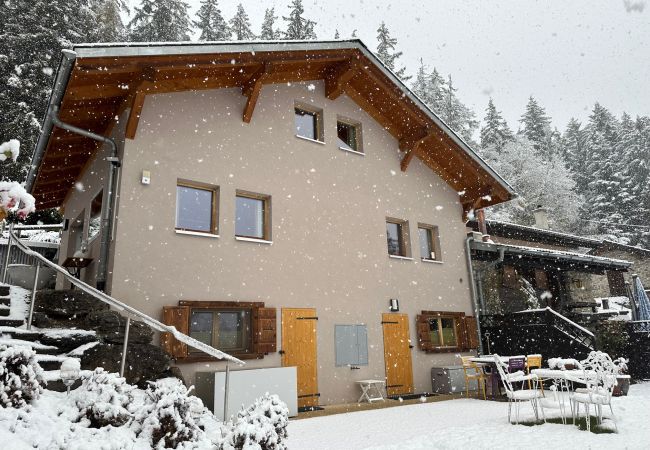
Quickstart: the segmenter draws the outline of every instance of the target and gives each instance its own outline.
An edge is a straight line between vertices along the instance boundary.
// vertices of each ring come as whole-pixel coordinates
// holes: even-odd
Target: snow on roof
[[[527,231],[550,236],[580,241],[586,244],[597,246],[601,244],[601,241],[597,239],[580,236],[573,234],[562,232],[530,226],[523,225],[505,221],[490,220],[486,220],[486,224],[499,225],[519,229],[523,231]]]
[[[527,252],[541,253],[550,256],[571,256],[589,259],[595,262],[615,263],[631,265],[631,262],[624,260],[603,257],[583,254],[583,253],[554,250],[543,248],[523,246],[508,244],[498,244],[497,242],[496,246],[514,249],[515,250],[523,250]]]

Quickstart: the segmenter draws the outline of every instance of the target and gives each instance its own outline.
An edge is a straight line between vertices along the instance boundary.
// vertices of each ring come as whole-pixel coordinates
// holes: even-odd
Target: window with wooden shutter
[[[421,314],[416,316],[416,325],[418,340],[418,346],[422,351],[439,353],[444,352],[463,351],[469,349],[469,340],[464,321],[465,314],[461,312],[433,311],[422,311]]]
[[[253,351],[261,358],[265,354],[276,352],[277,348],[276,317],[276,309],[260,307],[253,310]]]
[[[165,306],[163,309],[163,323],[167,325],[174,326],[180,333],[188,334],[189,328],[189,324],[190,308],[185,306]],[[166,332],[161,334],[161,347],[175,359],[188,357],[188,346],[174,338],[172,334]]]

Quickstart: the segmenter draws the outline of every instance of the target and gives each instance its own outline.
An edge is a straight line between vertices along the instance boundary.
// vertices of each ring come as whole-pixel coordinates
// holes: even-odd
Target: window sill
[[[251,238],[238,236],[234,236],[237,241],[251,242],[262,244],[266,244],[270,245],[273,244],[273,241],[255,238]]]
[[[402,256],[396,255],[392,255],[388,254],[389,258],[403,260],[408,260],[412,261],[414,259],[411,257]]]
[[[297,139],[298,138],[307,141],[320,144],[325,146],[325,142],[323,141],[317,140],[303,136],[297,135],[295,135]]]
[[[365,156],[365,153],[363,152],[339,146],[339,150],[344,151],[350,153],[356,154],[361,156]]]
[[[178,230],[179,229],[175,230],[176,235],[177,234],[188,235],[205,237],[212,238],[219,238],[220,236],[221,235],[206,232],[202,232],[185,230]]]
[[[426,259],[423,258],[422,260],[421,258],[421,262],[427,263],[438,264],[443,264],[443,261],[438,260]]]

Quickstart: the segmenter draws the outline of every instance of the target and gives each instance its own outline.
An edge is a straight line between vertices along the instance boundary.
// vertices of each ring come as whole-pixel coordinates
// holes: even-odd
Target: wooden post
[[[224,392],[224,402],[223,417],[224,415],[223,421],[226,422],[229,403],[229,384],[230,370],[229,365],[227,362],[226,365],[225,381]]]

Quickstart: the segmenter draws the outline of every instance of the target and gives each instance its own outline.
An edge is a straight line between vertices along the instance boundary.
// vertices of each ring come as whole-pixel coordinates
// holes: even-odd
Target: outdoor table
[[[585,374],[589,377],[591,371],[586,372],[582,370],[567,370],[544,368],[532,369],[530,373],[535,375],[540,379],[551,379],[556,387],[556,399],[560,409],[563,420],[564,422],[565,413],[566,409],[565,400],[570,394],[569,383],[575,383],[586,384],[585,378]],[[559,393],[557,389],[559,386]]]
[[[371,404],[374,401],[385,401],[382,391],[386,381],[380,380],[367,379],[369,380],[360,380],[355,382],[361,387],[362,394],[358,401],[360,403],[364,400]],[[374,389],[375,395],[371,396]]]

